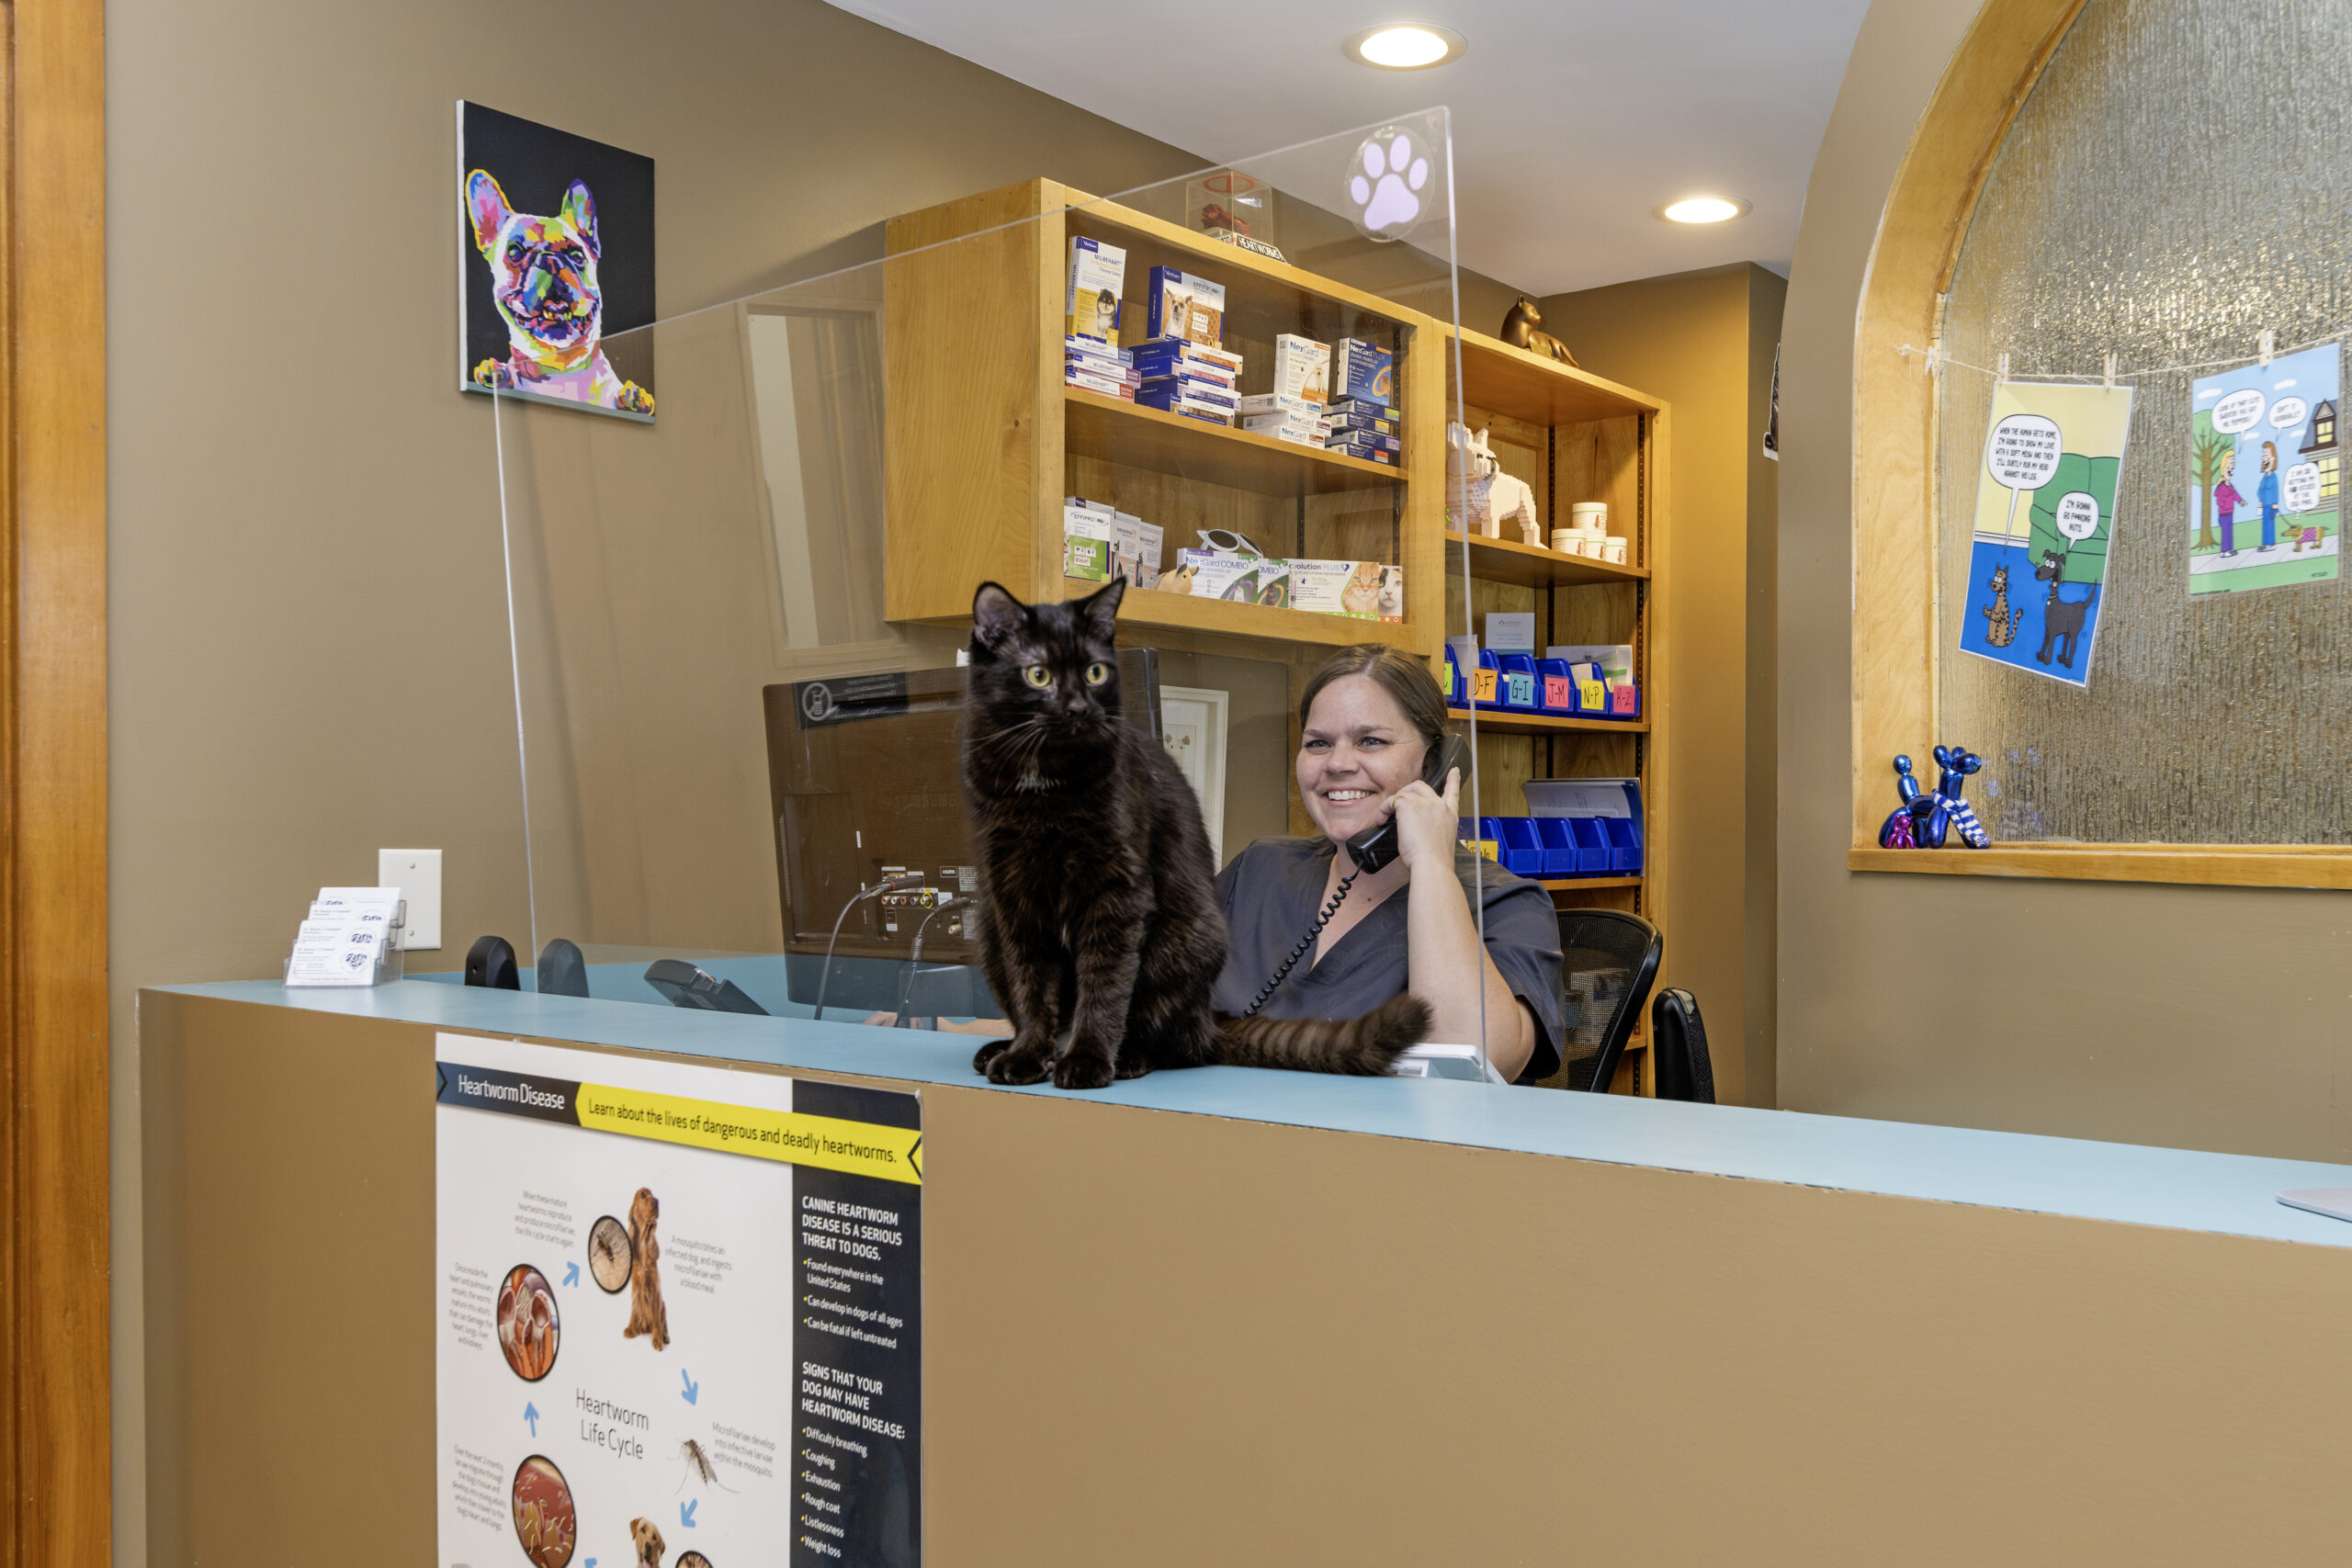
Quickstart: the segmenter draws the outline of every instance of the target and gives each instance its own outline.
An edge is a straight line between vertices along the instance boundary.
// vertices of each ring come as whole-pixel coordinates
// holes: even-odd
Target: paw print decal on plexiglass
[[[1406,130],[1392,129],[1374,133],[1359,147],[1347,186],[1351,215],[1365,233],[1375,240],[1401,238],[1422,215],[1431,172],[1429,160]]]

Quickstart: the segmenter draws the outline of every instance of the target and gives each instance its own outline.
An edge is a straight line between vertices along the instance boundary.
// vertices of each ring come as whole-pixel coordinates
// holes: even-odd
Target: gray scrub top
[[[1219,874],[1215,886],[1231,932],[1228,958],[1213,992],[1213,1007],[1222,1014],[1241,1014],[1321,911],[1334,846],[1328,839],[1274,838],[1252,842]],[[1535,1047],[1519,1082],[1532,1082],[1558,1071],[1563,1027],[1562,958],[1555,905],[1544,888],[1460,850],[1453,867],[1468,902],[1475,870],[1484,889],[1486,949],[1504,981],[1529,1008],[1535,1021]],[[1341,937],[1310,970],[1311,953],[1301,960],[1261,1010],[1262,1017],[1345,1019],[1361,1015],[1409,987],[1407,896],[1394,894]]]

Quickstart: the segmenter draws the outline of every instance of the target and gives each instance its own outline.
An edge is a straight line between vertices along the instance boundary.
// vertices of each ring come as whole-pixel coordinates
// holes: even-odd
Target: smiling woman
[[[1220,1015],[1254,1010],[1270,1018],[1353,1018],[1409,989],[1431,1008],[1431,1040],[1466,1044],[1483,1038],[1490,1062],[1506,1079],[1532,1083],[1559,1067],[1561,956],[1553,903],[1544,889],[1463,850],[1458,842],[1459,769],[1427,778],[1430,760],[1443,756],[1445,703],[1426,665],[1393,648],[1363,644],[1337,652],[1308,681],[1301,700],[1302,741],[1295,770],[1302,802],[1322,836],[1261,840],[1238,855],[1217,878],[1217,893],[1230,929],[1230,948],[1213,998]],[[1395,859],[1365,853],[1363,840],[1393,820]]]

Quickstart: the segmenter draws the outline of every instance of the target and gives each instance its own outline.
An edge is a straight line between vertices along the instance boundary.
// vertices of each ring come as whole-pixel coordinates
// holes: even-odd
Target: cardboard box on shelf
[[[1222,284],[1171,267],[1153,266],[1148,273],[1147,300],[1147,335],[1152,339],[1180,339],[1212,346],[1220,345],[1227,291]]]
[[[1120,300],[1124,287],[1125,251],[1121,247],[1107,245],[1083,235],[1070,238],[1065,329],[1067,334],[1094,340],[1114,347],[1118,344]]]

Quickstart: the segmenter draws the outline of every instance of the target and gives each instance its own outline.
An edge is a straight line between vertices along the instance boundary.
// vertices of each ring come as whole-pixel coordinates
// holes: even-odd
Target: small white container
[[[1609,503],[1588,502],[1573,503],[1570,509],[1570,525],[1573,530],[1580,533],[1602,536],[1607,534]]]
[[[1581,536],[1569,529],[1557,529],[1550,534],[1550,547],[1554,551],[1567,555],[1577,555],[1582,552],[1578,541]]]
[[[1624,536],[1606,536],[1600,558],[1609,564],[1623,565],[1626,563],[1628,541]]]

